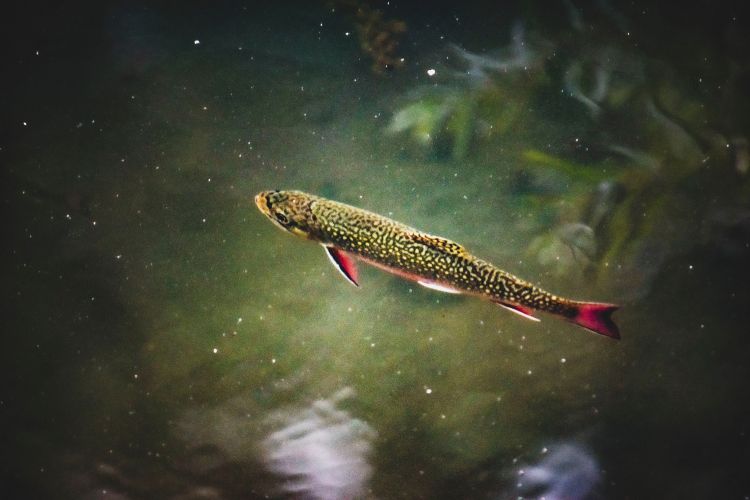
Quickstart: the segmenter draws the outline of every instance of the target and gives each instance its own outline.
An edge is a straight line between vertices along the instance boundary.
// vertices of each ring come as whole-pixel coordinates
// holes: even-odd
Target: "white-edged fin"
[[[326,252],[326,254],[333,265],[351,284],[358,287],[358,272],[356,264],[352,258],[345,253],[331,246],[322,245]]]
[[[527,319],[538,322],[541,320],[535,317],[530,314],[530,311],[528,311],[523,308],[517,306],[504,304],[505,303],[495,302],[500,306]]]
[[[442,292],[453,294],[461,294],[462,292],[456,289],[438,284],[433,282],[427,281],[418,281],[418,285],[419,284],[427,288]]]

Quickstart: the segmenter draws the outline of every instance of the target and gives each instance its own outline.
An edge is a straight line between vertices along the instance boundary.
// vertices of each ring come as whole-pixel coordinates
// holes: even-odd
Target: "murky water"
[[[7,92],[0,149],[5,227],[3,361],[0,406],[3,424],[3,498],[748,498],[748,438],[750,195],[748,155],[750,69],[747,9],[708,4],[677,12],[648,4],[560,2],[502,6],[477,3],[425,5],[351,1],[260,6],[253,2],[207,5],[114,3],[87,8],[21,8],[7,18]],[[318,246],[281,233],[251,203],[255,192],[275,188],[300,189],[362,207],[464,244],[474,253],[557,294],[618,304],[622,341],[614,342],[548,316],[535,324],[480,300],[438,293],[363,266],[358,290],[342,280]]]

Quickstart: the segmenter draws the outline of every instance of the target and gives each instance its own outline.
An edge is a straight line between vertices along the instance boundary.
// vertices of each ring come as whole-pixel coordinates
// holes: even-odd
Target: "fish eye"
[[[282,224],[288,224],[289,220],[283,213],[277,213],[276,216],[277,220]]]

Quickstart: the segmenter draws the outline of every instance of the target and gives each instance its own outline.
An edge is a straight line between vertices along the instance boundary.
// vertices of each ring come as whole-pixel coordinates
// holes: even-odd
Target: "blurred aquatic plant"
[[[583,278],[591,268],[597,256],[597,244],[595,234],[591,227],[580,222],[564,224],[551,231],[536,237],[530,244],[527,251],[530,255],[535,256],[538,263],[545,268],[551,268],[556,276],[569,278],[575,275]]]
[[[597,238],[602,249],[598,257],[600,282],[618,283],[618,295],[635,299],[648,292],[663,263],[673,254],[687,251],[699,242],[694,232],[709,223],[706,215],[714,203],[704,194],[718,189],[724,192],[720,205],[733,205],[746,195],[748,183],[745,174],[747,161],[746,130],[730,129],[721,124],[724,120],[712,112],[711,99],[687,89],[672,69],[650,70],[649,84],[638,89],[638,97],[630,102],[631,109],[609,109],[614,119],[625,113],[632,129],[640,131],[639,139],[628,144],[610,144],[609,149],[620,157],[620,163],[648,167],[635,170],[623,170],[619,176],[620,196],[614,203],[601,203],[597,210]],[[576,205],[582,217],[586,216],[586,206],[595,206],[598,193],[594,192]]]
[[[565,122],[569,134],[551,138],[540,148],[527,148],[520,153],[523,164],[520,170],[527,186],[537,186],[557,176],[558,189],[543,189],[548,200],[557,202],[557,228],[539,235],[527,250],[540,264],[559,276],[582,276],[578,261],[586,261],[587,275],[608,286],[623,299],[635,299],[648,292],[665,259],[704,241],[695,237],[696,228],[708,235],[719,231],[707,227],[717,206],[740,207],[749,194],[747,173],[749,168],[747,105],[739,86],[750,74],[750,63],[737,55],[718,58],[724,63],[723,70],[714,74],[711,88],[717,91],[706,92],[709,75],[694,80],[691,73],[658,55],[658,50],[642,51],[609,36],[612,29],[631,35],[629,17],[610,6],[599,5],[583,9],[566,2],[573,30],[553,36],[556,57],[547,60],[545,69],[552,87],[563,87],[563,99],[569,99],[571,113],[549,116]],[[564,237],[574,227],[591,229],[575,233],[591,241]],[[578,252],[579,260],[570,252],[582,243],[594,252]],[[710,200],[707,194],[718,189],[725,193],[721,200]],[[539,189],[526,190],[522,194],[540,194]],[[542,79],[535,91],[545,92]],[[721,212],[733,220],[730,208]],[[504,81],[496,78],[495,85],[504,86]],[[716,242],[727,240],[723,235]]]
[[[441,158],[446,156],[460,161],[468,156],[476,139],[504,134],[517,124],[535,89],[540,83],[536,78],[545,76],[539,71],[544,50],[534,50],[526,43],[525,32],[521,24],[517,22],[512,29],[510,46],[485,54],[473,53],[455,44],[448,45],[437,59],[441,62],[430,69],[429,73],[435,84],[417,89],[408,94],[402,107],[396,110],[385,130],[387,135],[401,137],[404,150],[415,149],[423,155]]]
[[[588,182],[594,184],[611,178],[618,173],[605,169],[600,165],[588,165],[581,163],[577,163],[537,150],[530,150],[522,152],[522,158],[530,164],[540,166],[564,174],[568,177],[581,181]]]
[[[430,147],[453,110],[455,100],[455,96],[446,96],[443,100],[426,98],[407,105],[394,114],[386,129],[386,133],[392,135],[406,133],[411,141],[422,147]]]
[[[487,54],[479,54],[471,52],[456,44],[452,43],[448,46],[450,52],[445,60],[449,62],[447,66],[447,73],[450,77],[475,87],[483,87],[491,83],[498,75],[519,70],[527,70],[531,67],[537,65],[539,61],[539,51],[528,43],[523,23],[516,21],[511,28],[511,43],[505,47]]]
[[[371,69],[374,74],[381,74],[388,70],[402,67],[405,59],[396,52],[401,38],[407,30],[407,25],[403,20],[395,19],[386,19],[382,10],[374,8],[366,1],[360,0],[335,0],[333,4],[352,14],[360,49],[372,60]]]
[[[416,102],[409,103],[394,114],[385,130],[386,135],[402,138],[405,142],[404,149],[408,148],[420,155],[437,157],[450,156],[457,160],[466,157],[477,126],[475,112],[477,104],[475,97],[462,91],[449,90],[444,92],[429,92]]]

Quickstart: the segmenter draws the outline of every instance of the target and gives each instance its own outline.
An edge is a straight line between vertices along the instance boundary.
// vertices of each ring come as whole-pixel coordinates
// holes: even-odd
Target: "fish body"
[[[557,296],[521,279],[470,253],[462,245],[447,239],[422,232],[399,222],[369,211],[299,191],[264,191],[255,196],[255,202],[262,213],[283,229],[296,235],[320,243],[334,264],[349,281],[358,286],[358,279],[355,260],[360,260],[424,286],[446,292],[481,296],[529,319],[539,320],[533,316],[534,311],[541,311],[558,316],[597,333],[619,339],[619,332],[610,315],[619,307],[617,305],[577,301]]]

